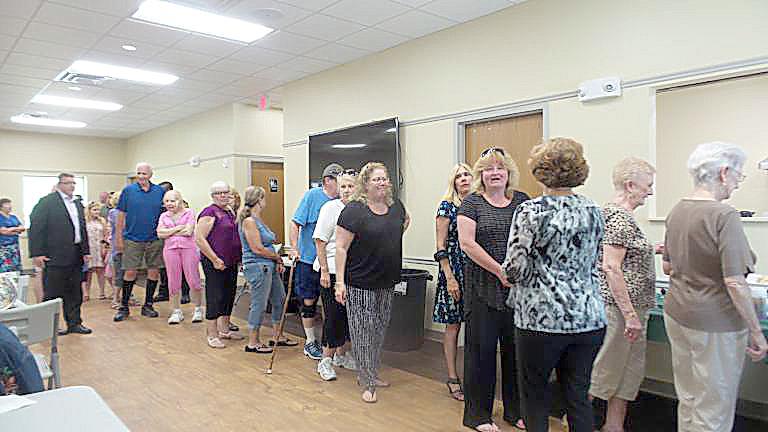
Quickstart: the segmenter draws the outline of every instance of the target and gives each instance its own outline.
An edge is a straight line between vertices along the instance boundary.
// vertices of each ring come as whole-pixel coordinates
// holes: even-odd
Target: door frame
[[[283,165],[283,171],[285,168],[285,156],[276,156],[264,155],[262,156],[251,156],[247,157],[248,165],[248,186],[253,185],[252,170],[252,162],[271,163],[278,163]]]
[[[470,124],[517,117],[538,113],[542,113],[542,131],[544,140],[549,138],[549,129],[548,125],[549,121],[548,104],[544,103],[539,103],[509,108],[485,111],[480,113],[459,117],[454,120],[454,163],[466,162],[465,144],[465,134],[466,126]]]

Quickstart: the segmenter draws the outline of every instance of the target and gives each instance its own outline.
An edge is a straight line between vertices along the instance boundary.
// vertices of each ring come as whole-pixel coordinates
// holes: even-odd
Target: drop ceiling
[[[280,106],[280,87],[286,83],[517,4],[523,0],[171,0],[178,3],[265,25],[276,30],[264,38],[247,45],[130,20],[141,0],[0,0],[0,128],[121,138],[126,138],[229,103],[240,102],[257,104],[264,94],[273,106]],[[79,85],[80,91],[70,90],[73,85],[52,80],[76,60],[88,60],[175,74],[181,78],[171,86],[152,86],[120,81],[109,81],[97,86]],[[111,112],[31,104],[30,100],[37,94],[95,99],[123,104],[123,110]],[[75,131],[10,123],[10,117],[25,112],[45,112],[49,118],[85,121],[89,126]],[[121,47],[132,44],[138,49],[128,52]]]

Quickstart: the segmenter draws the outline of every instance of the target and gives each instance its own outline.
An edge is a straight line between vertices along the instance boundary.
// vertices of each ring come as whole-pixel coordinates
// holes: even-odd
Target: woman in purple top
[[[210,188],[213,204],[205,208],[198,216],[198,221],[195,233],[196,242],[201,252],[201,261],[205,277],[205,285],[207,332],[207,344],[213,348],[224,348],[225,344],[220,339],[243,340],[243,336],[236,332],[229,330],[230,318],[234,301],[239,264],[241,260],[241,245],[234,212],[230,208],[231,196],[229,184],[218,180]]]

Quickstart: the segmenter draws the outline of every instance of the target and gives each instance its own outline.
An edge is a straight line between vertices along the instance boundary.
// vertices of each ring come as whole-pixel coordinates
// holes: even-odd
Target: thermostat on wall
[[[616,97],[621,95],[621,79],[617,77],[608,77],[582,82],[578,88],[578,99],[583,102],[610,97]]]

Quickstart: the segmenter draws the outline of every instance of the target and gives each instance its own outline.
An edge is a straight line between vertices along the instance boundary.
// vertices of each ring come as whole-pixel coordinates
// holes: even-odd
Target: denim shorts
[[[316,300],[320,295],[320,273],[313,270],[312,265],[297,260],[294,278],[294,287],[297,297],[303,300]]]

